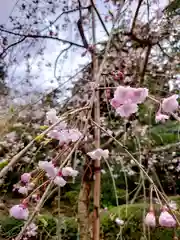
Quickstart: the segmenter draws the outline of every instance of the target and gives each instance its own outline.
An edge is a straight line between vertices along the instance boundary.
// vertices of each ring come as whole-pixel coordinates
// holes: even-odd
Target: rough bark
[[[80,231],[79,233],[80,235],[80,240],[90,240],[89,222],[89,199],[91,188],[91,184],[85,181],[83,181],[80,191],[79,195],[78,208],[79,227]]]

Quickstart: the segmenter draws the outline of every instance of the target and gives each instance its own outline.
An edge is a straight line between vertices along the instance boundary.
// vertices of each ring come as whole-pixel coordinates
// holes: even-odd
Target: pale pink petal
[[[155,117],[155,121],[157,122],[161,122],[164,123],[168,118],[169,120],[169,116],[164,114],[158,113],[157,113]]]
[[[109,151],[107,149],[105,150],[99,148],[91,152],[88,152],[87,155],[88,155],[92,158],[91,159],[95,160],[99,160],[103,157],[104,158],[108,158],[109,154]]]
[[[178,100],[177,102],[178,95],[174,94],[176,95],[173,95],[163,100],[162,105],[162,110],[167,113],[172,113],[176,111],[178,109],[179,105]]]
[[[117,108],[120,106],[121,106],[121,104],[118,100],[118,99],[113,98],[110,102],[110,105],[111,103],[112,107]]]
[[[122,117],[128,117],[132,115],[130,114],[136,113],[138,111],[138,107],[137,104],[133,104],[133,103],[131,104],[125,104],[116,109],[116,112]]]
[[[62,168],[62,175],[65,176],[69,176],[76,177],[78,175],[78,171],[77,171],[70,167],[66,167]]]
[[[47,120],[48,121],[53,124],[58,121],[58,117],[56,115],[56,110],[54,109],[49,110],[46,114],[46,118]]]
[[[156,225],[156,219],[154,213],[155,212],[151,212],[147,213],[147,214],[144,221],[145,224],[150,227],[155,227]]]
[[[29,182],[31,178],[31,174],[29,173],[25,173],[21,175],[21,182],[26,183],[28,183]]]
[[[28,193],[28,188],[24,186],[22,188],[21,186],[18,190],[19,193],[23,195],[27,195]]]
[[[52,130],[48,132],[47,135],[48,137],[54,139],[59,140],[60,138],[60,132],[56,130]]]
[[[62,177],[58,176],[56,176],[55,180],[54,178],[54,183],[59,186],[62,187],[64,187],[66,183],[66,182]]]
[[[52,162],[44,161],[39,161],[39,164],[38,164],[40,168],[44,170],[47,174],[48,177],[53,178],[56,176],[58,171],[57,168],[55,168]]]
[[[162,211],[159,217],[159,222],[160,226],[165,227],[167,227],[172,228],[176,226],[176,221],[172,215],[166,211]]]
[[[27,220],[29,213],[28,209],[25,207],[23,206],[25,205],[14,205],[10,210],[10,216],[11,216],[17,219],[22,220]]]
[[[136,90],[136,88],[133,90],[132,99],[131,98],[133,104],[134,103],[139,104],[144,102],[148,95],[148,89],[146,88],[137,88]]]

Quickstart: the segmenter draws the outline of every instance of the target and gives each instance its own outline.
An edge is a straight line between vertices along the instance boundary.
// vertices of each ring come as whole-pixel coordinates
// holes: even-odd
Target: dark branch
[[[72,46],[71,43],[69,46],[61,51],[57,57],[55,61],[54,73],[54,77],[58,80],[58,77],[56,75],[57,64],[59,59],[62,55],[63,53],[69,50]]]
[[[140,84],[143,84],[144,80],[145,73],[146,71],[149,58],[151,51],[152,45],[149,45],[147,48],[145,59],[144,61],[142,70],[140,74]]]
[[[141,5],[143,1],[144,0],[139,0],[137,8],[135,14],[132,25],[131,29],[131,33],[133,33],[133,32],[136,22],[139,12]]]
[[[140,47],[144,47],[152,44],[153,43],[149,40],[151,39],[141,39],[137,37],[134,33],[130,32],[126,33],[125,34],[125,35],[130,37],[132,40],[137,42],[141,44],[142,46]],[[156,44],[155,42],[154,45]]]
[[[77,43],[66,40],[56,37],[48,36],[44,35],[40,35],[26,34],[16,33],[6,29],[2,28],[0,28],[0,31],[4,32],[17,36],[28,38],[39,39],[37,38],[44,39],[49,39],[54,40],[65,43],[73,45],[78,47],[85,48],[83,45],[77,44]]]
[[[62,12],[58,17],[57,15],[57,18],[53,21],[51,22],[50,26],[51,26],[60,19],[63,15],[71,13],[82,10],[89,9],[90,6],[84,7],[81,6],[80,8],[77,8]],[[49,28],[47,27],[45,27],[45,28],[41,30],[41,32]]]
[[[104,22],[101,17],[98,10],[97,9],[94,3],[95,2],[91,0],[92,7],[93,7],[102,25],[105,31],[108,36],[110,35],[107,29],[105,24],[104,23]]]
[[[79,21],[78,19],[77,25],[81,38],[85,48],[88,49],[88,43],[86,37],[84,33],[83,24],[83,19],[81,9],[81,4],[80,0],[78,0],[79,8]]]
[[[27,38],[25,37],[22,38],[18,41],[13,43],[7,47],[1,52],[3,53],[0,53],[0,57],[1,59],[6,52],[7,52],[7,50],[17,45],[22,42]]]

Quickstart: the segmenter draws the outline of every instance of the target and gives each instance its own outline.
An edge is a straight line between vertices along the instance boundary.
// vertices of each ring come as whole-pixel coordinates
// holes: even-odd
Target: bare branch
[[[135,14],[132,25],[131,30],[131,32],[132,34],[135,27],[136,22],[139,12],[141,5],[143,1],[144,0],[139,0],[137,8]]]
[[[51,26],[57,22],[63,15],[71,13],[82,10],[89,9],[90,7],[91,6],[83,7],[82,6],[79,8],[77,8],[62,12],[58,17],[57,15],[57,18],[53,21],[51,22],[50,26]],[[45,27],[45,28],[41,30],[41,32],[49,28],[47,27]]]
[[[142,72],[141,70],[140,77],[140,84],[143,84],[144,78],[144,77],[146,70],[149,58],[151,51],[152,45],[148,45],[145,58],[143,65]]]
[[[105,24],[104,23],[104,22],[101,17],[99,12],[96,7],[93,1],[91,0],[92,7],[93,7],[102,25],[107,35],[109,36],[109,33],[107,29]]]

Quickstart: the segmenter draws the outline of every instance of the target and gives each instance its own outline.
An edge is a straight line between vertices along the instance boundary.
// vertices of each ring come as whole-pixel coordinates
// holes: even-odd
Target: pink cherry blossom
[[[29,182],[31,178],[31,174],[29,173],[25,173],[21,175],[21,182],[25,183],[29,183]]]
[[[164,123],[168,118],[169,120],[169,116],[161,113],[157,113],[155,117],[155,121],[157,122],[161,122]]]
[[[70,129],[69,132],[69,138],[72,142],[76,142],[77,141],[82,137],[82,133],[77,129]]]
[[[122,105],[116,109],[116,112],[122,117],[128,117],[132,115],[130,114],[136,113],[138,111],[138,107],[137,104],[131,103],[126,104]]]
[[[116,90],[114,94],[114,100],[117,100],[120,105],[127,103],[132,103],[132,100],[131,99],[133,95],[133,88],[129,87],[119,86]]]
[[[52,162],[44,161],[39,161],[39,164],[38,164],[40,168],[44,170],[47,174],[48,177],[53,178],[57,175],[58,171],[58,169],[54,167],[53,163]]]
[[[107,158],[109,157],[109,150],[105,149],[107,150],[104,150],[99,148],[91,152],[88,152],[87,155],[88,155],[92,158],[90,159],[96,160],[100,160],[102,157],[106,159]]]
[[[69,176],[76,177],[78,175],[78,171],[77,171],[70,167],[66,167],[62,168],[62,175],[65,176]]]
[[[148,95],[148,89],[144,88],[135,88],[129,87],[119,86],[116,90],[114,94],[114,99],[118,101],[120,104],[124,104],[131,103],[138,104],[144,102],[146,98]]]
[[[60,132],[59,131],[54,129],[54,130],[49,131],[47,134],[48,137],[53,139],[60,140]]]
[[[117,218],[116,217],[115,222],[118,226],[120,226],[124,225],[124,221],[121,219]]]
[[[121,102],[117,99],[113,98],[110,102],[113,107],[116,108],[120,107],[121,106]]]
[[[58,121],[58,117],[56,115],[56,110],[55,109],[51,109],[46,113],[46,117],[47,121],[51,123],[52,124],[53,124]]]
[[[165,227],[171,228],[176,226],[176,221],[173,216],[169,213],[167,212],[169,211],[163,210],[160,215],[159,218],[159,222],[160,226]]]
[[[111,105],[115,108],[117,113],[122,117],[128,117],[132,114],[138,111],[138,107],[137,104],[143,103],[148,95],[148,89],[146,88],[135,88],[129,87],[119,86],[116,90],[114,94],[114,98],[110,101]]]
[[[19,193],[23,195],[27,195],[28,193],[28,188],[24,186],[22,188],[21,186],[18,190]]]
[[[150,227],[155,227],[156,225],[156,219],[153,211],[151,211],[148,213],[147,214],[144,221],[145,224]]]
[[[146,88],[134,88],[132,95],[133,95],[132,98],[132,102],[138,104],[140,104],[144,102],[148,95],[148,89]]]
[[[32,223],[27,227],[26,232],[27,230],[26,235],[29,237],[33,237],[37,235],[37,231],[38,227],[35,223]]]
[[[179,105],[177,100],[178,96],[178,95],[175,94],[163,100],[162,105],[162,110],[167,113],[172,113],[176,111],[178,109]]]
[[[11,216],[17,219],[22,220],[27,220],[29,214],[29,210],[22,204],[18,205],[14,205],[10,210],[10,216]]]
[[[59,186],[62,187],[64,187],[66,183],[66,181],[60,176],[56,176],[54,180],[54,183]]]
[[[55,130],[51,130],[47,135],[48,137],[59,140],[59,144],[61,145],[65,144],[69,144],[71,142],[75,142],[81,138],[82,137],[82,133],[77,129],[71,129],[67,130],[69,129],[58,130],[54,129]]]

